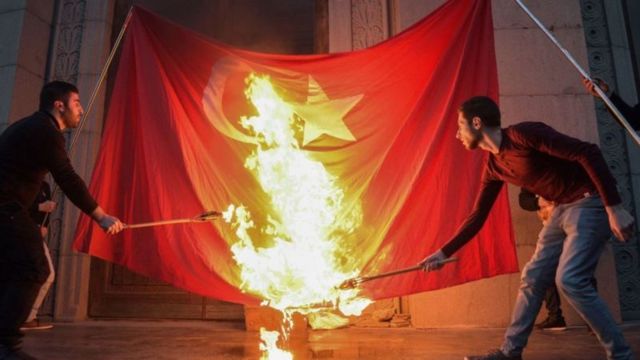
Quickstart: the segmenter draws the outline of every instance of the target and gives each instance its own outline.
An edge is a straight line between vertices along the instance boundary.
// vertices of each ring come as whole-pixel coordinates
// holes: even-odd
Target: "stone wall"
[[[53,16],[53,2],[46,0],[3,0],[0,4],[0,132],[10,123],[34,112],[38,106],[38,95],[44,79],[47,68],[47,54],[49,46],[51,21]]]

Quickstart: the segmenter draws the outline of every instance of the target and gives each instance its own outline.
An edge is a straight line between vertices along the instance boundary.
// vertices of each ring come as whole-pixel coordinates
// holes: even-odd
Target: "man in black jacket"
[[[613,104],[614,104],[629,123],[633,129],[637,131],[640,130],[640,102],[633,107],[629,105],[616,93],[610,89],[607,83],[600,79],[595,79],[595,81],[600,88],[610,99]],[[596,92],[594,82],[587,79],[583,79],[583,83],[587,91],[592,95],[599,98],[599,96]],[[618,122],[620,121],[614,115],[614,119]]]
[[[50,273],[42,244],[43,240],[37,225],[32,221],[28,210],[39,192],[45,175],[49,172],[69,199],[84,212],[89,215],[106,231],[111,234],[119,233],[124,226],[119,219],[107,214],[94,200],[83,181],[75,172],[67,155],[62,129],[78,127],[83,112],[78,90],[74,85],[58,80],[45,85],[41,90],[39,111],[10,125],[0,136],[0,359],[26,359],[33,358],[20,351],[22,334],[19,329],[27,317],[41,286]]]

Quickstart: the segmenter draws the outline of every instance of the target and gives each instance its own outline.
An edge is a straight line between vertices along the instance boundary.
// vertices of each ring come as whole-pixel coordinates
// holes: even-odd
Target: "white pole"
[[[97,82],[93,90],[85,112],[83,114],[78,126],[75,130],[68,151],[70,157],[73,152],[80,133],[91,111],[98,92],[100,90],[112,61],[130,22],[133,12],[133,6],[130,6],[129,10],[115,42],[102,69]]]
[[[76,128],[72,137],[68,152],[69,158],[73,152],[80,133],[92,108],[98,92],[100,90],[112,61],[117,50],[125,33],[131,19],[133,7],[130,7],[124,22],[121,28],[118,36],[102,69],[97,82],[93,90],[87,107],[81,119],[77,128]],[[60,188],[55,184],[54,184],[51,193],[51,198],[54,200]],[[42,226],[45,224],[48,218],[51,213],[46,213],[41,225]]]
[[[547,36],[561,51],[565,56],[573,65],[583,77],[593,82],[593,81],[589,75],[577,62],[572,56],[558,41],[553,35],[532,13],[522,2],[521,0],[514,0],[534,22]],[[601,88],[594,81],[594,88],[596,92],[608,107],[639,146],[640,146],[640,137],[636,131],[635,131]]]

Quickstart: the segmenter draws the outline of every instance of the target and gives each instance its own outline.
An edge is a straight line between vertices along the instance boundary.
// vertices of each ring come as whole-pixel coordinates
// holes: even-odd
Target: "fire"
[[[318,312],[317,304],[339,309],[344,315],[357,315],[372,301],[358,296],[358,290],[338,290],[338,285],[359,273],[350,256],[349,245],[362,221],[361,204],[347,202],[338,178],[327,171],[322,162],[314,160],[311,154],[300,148],[298,120],[292,107],[278,95],[267,77],[252,75],[247,79],[246,95],[256,108],[259,115],[241,119],[241,125],[252,133],[258,145],[245,162],[245,167],[252,172],[271,201],[267,223],[259,227],[252,218],[249,210],[243,206],[230,205],[223,218],[234,227],[237,241],[230,247],[241,269],[242,289],[264,298],[263,304],[284,312],[284,318],[289,320],[293,311],[305,313]],[[260,348],[279,357],[272,332],[261,331],[263,342]],[[286,319],[282,334],[286,338],[290,325]],[[258,247],[255,243],[268,245]]]
[[[261,327],[260,333],[262,341],[260,348],[264,353],[260,360],[292,360],[293,356],[288,352],[282,350],[278,348],[276,344],[280,335],[277,331],[268,331]]]

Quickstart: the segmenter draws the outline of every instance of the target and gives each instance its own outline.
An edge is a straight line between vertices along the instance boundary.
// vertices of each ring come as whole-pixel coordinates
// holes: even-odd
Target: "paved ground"
[[[244,331],[242,324],[199,321],[119,321],[91,321],[75,323],[57,323],[52,330],[31,331],[25,338],[24,351],[41,359],[57,360],[90,359],[155,359],[260,359],[258,334]],[[327,331],[309,331],[308,341],[294,340],[291,345],[296,359],[462,359],[464,355],[483,352],[492,347],[496,347],[501,341],[503,329],[447,329],[421,330],[409,328],[384,329],[347,328]],[[553,333],[535,332],[525,353],[525,360],[548,360],[552,359],[573,360],[605,359],[604,352],[593,335],[588,334],[584,327]],[[626,324],[624,328],[625,336],[636,352],[640,357],[640,324]]]

